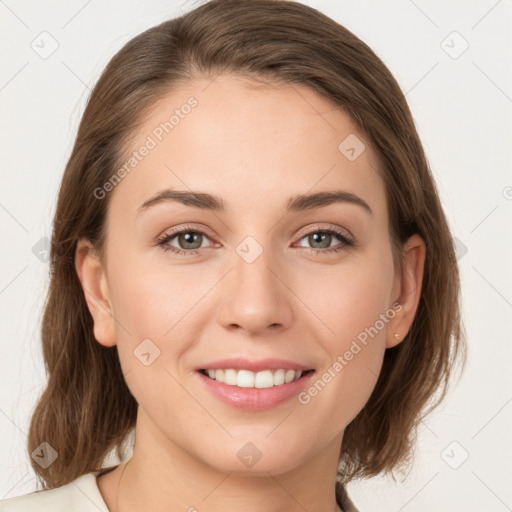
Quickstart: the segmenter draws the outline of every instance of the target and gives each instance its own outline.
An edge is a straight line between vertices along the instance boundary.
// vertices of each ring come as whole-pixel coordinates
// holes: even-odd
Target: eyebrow
[[[372,216],[373,212],[368,203],[358,196],[350,192],[342,190],[334,190],[307,194],[301,194],[293,196],[287,201],[285,208],[287,212],[298,212],[320,208],[337,203],[347,203],[356,205],[361,207]],[[159,192],[142,204],[138,209],[138,214],[157,204],[170,201],[175,201],[192,207],[219,212],[225,212],[227,209],[226,205],[220,197],[207,193],[191,191],[183,191],[166,189]]]

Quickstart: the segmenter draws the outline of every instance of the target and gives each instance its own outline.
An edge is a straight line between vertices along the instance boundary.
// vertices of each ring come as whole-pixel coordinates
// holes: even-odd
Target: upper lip
[[[255,372],[267,370],[289,369],[306,371],[313,368],[308,367],[292,361],[274,358],[270,358],[258,360],[251,360],[243,358],[229,358],[206,363],[196,369],[198,370],[205,369],[222,369],[249,370]]]

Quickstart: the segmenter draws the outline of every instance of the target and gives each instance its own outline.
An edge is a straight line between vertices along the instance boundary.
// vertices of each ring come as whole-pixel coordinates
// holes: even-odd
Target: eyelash
[[[204,235],[209,238],[208,234],[203,231],[185,226],[184,228],[169,233],[165,233],[162,237],[158,238],[158,245],[165,251],[170,251],[181,256],[192,256],[197,254],[200,249],[186,250],[167,245],[168,242],[177,236],[183,233],[194,233]],[[331,248],[322,249],[308,248],[312,251],[315,251],[315,254],[334,254],[348,247],[352,247],[356,245],[355,241],[345,235],[341,230],[339,231],[335,229],[324,229],[314,228],[303,235],[299,240],[301,240],[307,236],[314,233],[325,233],[334,235],[343,242]]]

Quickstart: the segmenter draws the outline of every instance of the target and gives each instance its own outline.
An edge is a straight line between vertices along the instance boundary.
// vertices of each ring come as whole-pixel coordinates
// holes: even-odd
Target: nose
[[[252,263],[237,255],[233,259],[234,267],[229,274],[220,292],[223,298],[219,311],[220,319],[223,326],[230,330],[240,329],[252,334],[261,334],[267,330],[278,331],[286,328],[291,325],[293,314],[291,301],[294,297],[287,284],[285,273],[272,256],[269,250],[264,250]]]

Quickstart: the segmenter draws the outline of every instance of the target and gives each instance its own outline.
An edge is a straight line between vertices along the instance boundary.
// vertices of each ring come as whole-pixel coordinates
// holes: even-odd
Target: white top
[[[110,512],[99,490],[96,479],[99,474],[106,470],[105,469],[83,475],[72,482],[57,488],[36,491],[21,496],[0,500],[0,512]],[[359,512],[348,497],[344,488],[338,488],[337,500],[344,512]]]
[[[0,512],[110,512],[99,490],[96,478],[98,474],[105,470],[101,470],[83,475],[72,482],[57,488],[36,491],[21,496],[15,497],[0,501]]]

